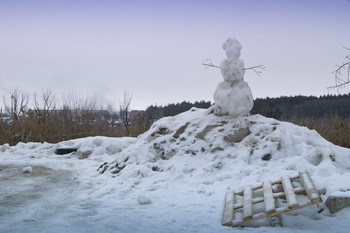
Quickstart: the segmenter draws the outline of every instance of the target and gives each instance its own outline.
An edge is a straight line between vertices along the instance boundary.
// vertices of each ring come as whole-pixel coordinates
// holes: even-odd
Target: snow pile
[[[331,194],[350,190],[350,150],[336,146],[322,138],[316,131],[257,115],[249,116],[216,116],[214,108],[207,110],[193,108],[189,111],[173,117],[163,118],[153,124],[150,130],[136,138],[117,138],[95,137],[72,140],[56,144],[42,143],[21,143],[13,147],[6,145],[0,146],[0,180],[3,184],[0,195],[0,229],[6,232],[44,232],[49,228],[51,232],[232,232],[232,228],[220,226],[225,193],[229,191],[241,190],[247,185],[254,185],[266,180],[272,180],[287,175],[295,175],[300,171],[308,171],[318,189],[325,189],[324,199]],[[318,219],[312,216],[318,211],[317,206],[303,210],[293,211],[283,216],[283,228],[246,228],[245,231],[258,233],[263,232],[320,232],[324,231],[347,232],[350,227],[350,208],[344,209],[332,215],[326,210],[319,214]],[[80,148],[75,153],[64,155],[55,155],[54,150],[64,147]],[[32,173],[22,173],[22,168],[32,166]],[[14,188],[10,183],[17,183]]]
[[[137,141],[119,153],[115,160],[107,165],[111,177],[120,177],[122,181],[128,177],[139,177],[140,181],[149,177],[161,176],[164,183],[167,178],[173,180],[174,176],[164,174],[179,174],[182,180],[191,181],[210,176],[213,184],[217,184],[226,181],[230,184],[234,179],[236,188],[242,188],[245,184],[262,182],[264,178],[271,178],[286,175],[295,175],[299,171],[308,171],[313,177],[330,177],[350,172],[350,150],[336,146],[325,140],[315,131],[289,123],[257,115],[240,117],[233,119],[229,117],[219,117],[211,113],[213,109],[203,110],[194,108],[189,111],[174,117],[163,118],[154,124],[149,131],[139,137]],[[320,189],[325,188],[331,193],[336,190],[334,183],[331,188],[319,180],[317,184]]]
[[[234,38],[229,38],[222,46],[227,56],[227,59],[223,60],[221,64],[221,71],[224,81],[218,84],[214,94],[214,98],[216,109],[218,115],[224,115],[241,116],[248,115],[250,111],[253,107],[253,97],[250,89],[247,83],[243,80],[245,72],[243,60],[239,59],[241,52],[242,47],[238,40]]]

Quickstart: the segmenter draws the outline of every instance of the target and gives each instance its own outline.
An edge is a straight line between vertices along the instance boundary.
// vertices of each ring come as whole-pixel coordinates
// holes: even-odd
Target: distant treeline
[[[254,102],[254,107],[251,112],[253,114],[258,114],[284,121],[288,121],[315,130],[332,143],[345,147],[350,148],[350,92],[349,94],[339,95],[326,95],[318,97],[312,96],[304,96],[284,97],[272,98],[256,99]]]
[[[311,96],[304,96],[300,95],[287,97],[285,96],[273,98],[258,98],[254,100],[254,106],[250,113],[255,114],[259,114],[276,119],[289,121],[291,120],[309,118],[317,118],[315,119],[338,116],[336,117],[350,118],[350,92],[349,94],[339,95],[324,95],[319,97]],[[146,115],[150,119],[159,119],[163,117],[176,115],[183,112],[187,111],[193,107],[202,108],[209,108],[213,104],[209,101],[197,101],[192,103],[184,101],[180,103],[174,103],[163,106],[151,105],[146,110]]]
[[[297,119],[312,118],[316,119],[334,116],[345,118],[350,118],[350,92],[349,94],[339,95],[326,95],[318,97],[312,96],[301,96],[285,97],[285,96],[274,98],[259,98],[254,101],[254,106],[251,112],[253,114],[260,114],[269,117],[275,118],[281,120],[293,121]]]
[[[333,143],[341,146],[350,148],[350,93],[343,95],[326,95],[318,97],[312,96],[292,96],[288,97],[284,96],[275,98],[259,98],[254,101],[254,106],[251,112],[253,114],[260,114],[264,116],[274,118],[283,121],[288,121],[298,125],[305,126],[310,129],[314,129],[320,133],[325,138]],[[148,107],[145,113],[146,118],[152,121],[167,116],[173,116],[182,112],[185,112],[193,107],[204,108],[209,108],[212,104],[211,102],[201,101],[200,102],[190,103],[185,101],[181,103],[171,104],[164,106],[152,106]]]
[[[126,111],[127,124],[123,123],[120,113],[122,109],[118,112],[107,110],[97,110],[93,102],[85,101],[72,101],[67,103],[63,109],[56,109],[54,103],[51,92],[43,93],[42,99],[44,104],[40,105],[38,101],[33,107],[28,105],[27,96],[14,92],[12,100],[6,107],[4,112],[0,110],[0,145],[6,143],[13,145],[19,142],[57,142],[79,137],[96,136],[109,136],[113,137],[128,136],[136,136],[148,130],[153,122],[163,117],[173,116],[189,110],[193,107],[206,109],[213,105],[210,101],[203,101],[174,103],[163,106],[151,105],[144,111]],[[319,97],[309,96],[280,97],[276,98],[259,98],[254,101],[254,107],[250,113],[254,114],[260,114],[264,116],[290,122],[316,130],[324,137],[335,144],[350,148],[350,94],[344,95],[327,95]]]
[[[159,119],[163,117],[172,116],[174,116],[178,114],[189,110],[193,107],[207,109],[213,104],[209,101],[197,101],[193,103],[187,102],[188,101],[184,101],[180,103],[172,103],[165,106],[159,106],[155,105],[155,106],[152,105],[147,108],[145,112],[146,117],[151,120],[155,120]]]

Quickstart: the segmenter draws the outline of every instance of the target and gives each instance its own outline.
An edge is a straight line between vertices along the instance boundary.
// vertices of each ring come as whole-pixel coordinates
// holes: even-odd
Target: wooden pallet
[[[285,212],[310,206],[320,204],[322,201],[319,194],[307,172],[300,172],[297,176],[292,177],[284,176],[277,180],[272,182],[270,181],[266,181],[259,185],[254,187],[250,186],[245,187],[243,191],[226,193],[224,209],[222,220],[222,225],[227,226],[241,226],[246,222],[275,216]],[[286,199],[285,204],[280,204],[277,206],[277,199]],[[305,197],[301,197],[302,194]]]

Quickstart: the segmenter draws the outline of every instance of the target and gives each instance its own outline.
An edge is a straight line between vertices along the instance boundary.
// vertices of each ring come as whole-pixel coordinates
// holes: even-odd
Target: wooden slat
[[[305,188],[309,199],[312,201],[310,202],[316,203],[321,201],[320,198],[320,196],[311,179],[308,173],[306,172],[299,172],[300,177],[301,181]]]
[[[263,193],[265,206],[265,210],[266,214],[269,214],[275,212],[275,203],[273,194],[272,190],[271,183],[270,181],[265,181],[263,184]]]
[[[232,224],[233,217],[234,211],[234,204],[235,196],[234,192],[230,192],[232,193],[226,193],[224,207],[224,211],[222,219],[222,225],[227,226],[231,226]]]
[[[284,191],[288,203],[288,207],[291,208],[295,208],[299,205],[294,192],[292,184],[289,177],[288,176],[284,176],[281,178]]]
[[[251,186],[247,186],[244,190],[243,203],[243,220],[247,220],[252,219],[253,212],[252,203],[252,196],[253,198],[252,192],[252,188]]]

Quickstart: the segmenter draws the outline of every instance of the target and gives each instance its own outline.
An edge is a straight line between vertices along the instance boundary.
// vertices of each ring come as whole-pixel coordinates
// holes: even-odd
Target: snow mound
[[[318,189],[324,189],[325,193],[324,198],[332,194],[348,192],[350,188],[350,150],[335,145],[322,138],[316,131],[259,115],[233,117],[215,115],[215,106],[207,110],[194,108],[177,116],[163,118],[153,124],[148,131],[136,138],[89,137],[52,144],[48,143],[20,143],[16,146],[0,145],[0,181],[6,183],[1,189],[0,204],[0,228],[6,232],[44,232],[49,228],[53,232],[67,231],[67,225],[71,232],[232,232],[231,228],[220,226],[225,193],[234,190],[238,191],[249,185],[255,185],[265,180],[273,180],[286,175],[297,175],[299,171],[308,171]],[[283,228],[255,228],[245,230],[256,233],[267,232],[277,233],[334,231],[343,233],[348,232],[350,209],[344,209],[332,215],[326,210],[315,216],[319,209],[315,207],[291,212],[283,217]],[[60,155],[55,154],[56,148],[79,148],[75,153]],[[33,168],[31,173],[21,173],[24,167]],[[17,186],[9,185],[14,180]],[[318,221],[311,219],[323,219]]]
[[[198,185],[210,184],[214,186],[229,188],[241,188],[245,185],[259,183],[266,179],[278,178],[283,175],[295,175],[299,171],[308,171],[312,177],[316,177],[316,184],[319,189],[324,188],[331,192],[338,188],[336,184],[329,185],[334,177],[344,175],[349,177],[350,167],[350,150],[336,146],[324,139],[315,131],[289,123],[257,115],[233,118],[212,114],[212,109],[206,110],[193,108],[189,111],[176,116],[163,118],[153,124],[150,130],[139,137],[137,141],[120,152],[113,161],[107,165],[110,176],[118,177],[122,180],[132,177],[140,181],[159,179],[163,182],[172,182],[176,179]]]

